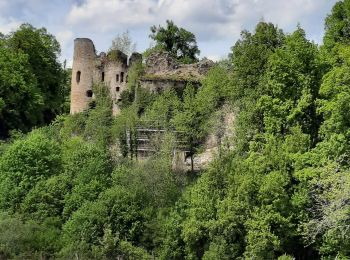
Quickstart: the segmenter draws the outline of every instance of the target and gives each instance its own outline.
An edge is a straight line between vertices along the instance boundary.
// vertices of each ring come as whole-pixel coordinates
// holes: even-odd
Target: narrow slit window
[[[102,72],[102,82],[104,82],[105,74],[106,73]]]
[[[92,90],[87,90],[86,93],[87,98],[88,97],[92,97],[93,95],[93,94]]]
[[[121,72],[121,77],[120,82],[124,82],[124,72]]]
[[[120,91],[120,87],[116,87],[116,92],[119,92]]]
[[[81,76],[81,72],[79,71],[77,71],[76,76],[76,82],[79,83],[80,81]]]
[[[119,82],[119,74],[116,74],[116,82]]]

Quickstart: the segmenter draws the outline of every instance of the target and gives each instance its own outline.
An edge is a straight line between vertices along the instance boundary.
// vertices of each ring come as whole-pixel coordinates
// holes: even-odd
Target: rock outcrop
[[[181,64],[176,61],[168,52],[162,51],[164,52],[156,52],[151,54],[146,61],[146,66],[144,79],[168,79],[175,80],[196,81],[200,81],[208,72],[214,65],[214,62],[205,58],[200,61],[196,63],[190,64]]]

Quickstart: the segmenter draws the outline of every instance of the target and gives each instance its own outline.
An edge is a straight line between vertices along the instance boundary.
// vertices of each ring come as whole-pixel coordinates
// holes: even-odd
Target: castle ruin
[[[128,75],[128,71],[134,63],[143,62],[143,58],[141,54],[137,53],[132,53],[128,60],[127,55],[118,50],[109,51],[107,54],[103,52],[97,55],[95,47],[92,41],[87,38],[77,38],[74,42],[74,51],[71,84],[71,96],[70,113],[73,114],[82,112],[89,109],[94,99],[93,84],[103,84],[109,89],[113,104],[113,115],[118,115],[120,112],[121,93],[127,89]],[[205,59],[193,64],[182,64],[178,62],[168,53],[163,51],[153,53],[143,63],[144,69],[144,73],[138,80],[138,86],[154,93],[158,93],[168,89],[175,89],[181,92],[189,82],[199,88],[202,80],[214,63],[215,62]],[[151,136],[162,134],[166,130],[148,125],[145,127],[136,127],[136,151],[137,158],[146,158],[150,154],[154,153],[153,149],[150,145],[150,141],[153,137]],[[182,143],[181,138],[176,141],[176,147],[174,151],[174,166],[182,168],[189,168],[191,164],[188,160],[189,151],[186,144]],[[205,154],[195,158],[200,169],[204,164],[201,160],[206,162],[210,161],[209,156]]]
[[[113,114],[116,115],[120,112],[119,103],[121,100],[121,93],[127,88],[128,76],[128,70],[135,62],[142,62],[142,55],[138,53],[133,53],[128,59],[127,55],[118,50],[113,50],[107,53],[102,52],[97,56],[95,47],[92,41],[87,38],[77,38],[74,42],[74,49],[71,84],[71,96],[70,113],[73,114],[87,110],[94,97],[93,88],[94,84],[104,83],[109,89],[113,102]],[[153,92],[159,92],[170,88],[183,89],[189,81],[198,87],[200,85],[200,81],[214,64],[212,61],[206,59],[194,64],[180,64],[165,52],[151,54],[145,62],[145,72],[139,81],[139,86]]]
[[[103,51],[98,56],[93,43],[90,39],[84,38],[77,38],[74,42],[74,50],[71,87],[71,98],[70,113],[72,114],[82,112],[87,109],[94,96],[92,88],[94,84],[103,83],[109,88],[113,103],[113,113],[114,115],[119,113],[118,101],[120,101],[120,95],[122,91],[126,89],[128,77],[128,68],[135,62],[142,61],[142,55],[138,53],[133,53],[129,59],[129,65],[126,55],[120,51],[116,50],[110,51],[107,56]]]

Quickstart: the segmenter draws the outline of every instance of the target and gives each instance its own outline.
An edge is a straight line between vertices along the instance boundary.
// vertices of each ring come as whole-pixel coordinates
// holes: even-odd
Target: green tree
[[[69,185],[70,181],[63,175],[57,175],[47,179],[39,181],[36,184],[28,193],[21,204],[20,212],[29,219],[31,219],[39,222],[43,222],[49,218],[56,218],[61,221],[65,202],[64,199],[65,195],[69,192]]]
[[[42,105],[42,123],[49,123],[54,119],[56,115],[62,112],[62,104],[64,103],[66,95],[66,77],[61,65],[58,60],[58,56],[60,55],[60,45],[54,36],[47,32],[45,28],[38,29],[29,24],[22,24],[19,29],[10,34],[7,38],[6,43],[9,47],[17,53],[23,53],[27,55],[29,64],[30,65],[27,69],[31,71],[35,76],[37,87],[40,91],[43,100]]]
[[[325,21],[325,28],[324,45],[329,51],[339,43],[342,44],[350,44],[350,24],[349,20],[350,16],[350,0],[343,0],[337,2],[333,7],[331,13],[327,17]]]
[[[284,45],[280,48],[270,57],[263,87],[265,95],[260,98],[259,103],[260,108],[263,115],[263,120],[265,131],[271,133],[284,136],[292,126],[300,125],[304,133],[308,133],[312,138],[314,146],[317,141],[318,131],[320,124],[320,119],[316,113],[316,101],[323,74],[322,63],[319,58],[317,46],[306,39],[304,31],[299,27],[294,33],[286,37]]]
[[[186,143],[188,144],[191,158],[191,170],[193,173],[194,169],[193,158],[195,151],[195,149],[199,142],[200,134],[200,119],[196,105],[195,94],[195,88],[190,82],[186,87],[183,94],[183,100],[182,109],[178,110],[174,117],[172,121],[175,126],[176,130],[180,132],[185,139]]]
[[[34,125],[39,124],[42,120],[42,111],[44,104],[43,94],[37,84],[35,76],[31,70],[27,55],[21,52],[16,52],[0,43],[0,137],[7,137],[10,130],[17,129],[24,131],[28,131]]]
[[[166,51],[168,51],[172,56],[185,63],[192,63],[198,60],[196,56],[199,55],[200,52],[197,45],[195,35],[188,31],[183,28],[176,26],[173,21],[167,20],[166,23],[166,27],[156,26],[155,25],[151,27],[151,31],[150,38],[154,40],[156,44]]]
[[[16,140],[3,154],[0,159],[0,180],[1,190],[0,207],[5,210],[14,211],[19,209],[20,204],[27,194],[36,184],[38,182],[59,173],[62,168],[61,159],[61,152],[58,143],[50,139],[38,130],[37,130],[22,139]]]
[[[253,94],[255,90],[258,93],[258,87],[261,79],[267,67],[267,62],[271,54],[274,53],[275,49],[281,46],[284,40],[284,36],[283,32],[271,23],[259,22],[255,28],[254,34],[248,31],[242,31],[241,35],[241,39],[239,39],[231,49],[230,57],[233,67],[235,87],[234,95],[234,99],[238,99]]]
[[[269,58],[275,51],[279,47],[284,43],[284,33],[276,26],[271,23],[261,22],[256,25],[254,33],[243,31],[240,38],[231,49],[230,58],[232,63],[233,69],[232,81],[230,94],[232,102],[239,109],[240,114],[237,120],[238,127],[236,129],[236,145],[242,152],[246,152],[249,148],[249,143],[253,137],[258,131],[262,131],[263,126],[261,114],[256,110],[256,100],[258,100],[263,92],[261,88],[261,83],[265,75]]]
[[[347,165],[347,158],[350,153],[350,148],[348,139],[350,134],[349,128],[350,126],[350,122],[348,116],[350,109],[350,93],[349,89],[350,83],[350,76],[348,72],[350,65],[350,48],[347,46],[339,46],[338,52],[337,56],[341,64],[335,66],[324,76],[320,91],[320,97],[318,101],[318,112],[323,116],[324,120],[320,129],[320,137],[323,142],[319,144],[323,151],[323,155],[338,161],[339,159],[345,165]]]
[[[54,223],[47,220],[44,224],[39,224],[34,221],[29,221],[25,222],[21,220],[19,215],[12,216],[1,212],[0,215],[0,256],[6,259],[20,259],[27,258],[25,259],[52,258],[59,247],[59,239],[60,231]]]

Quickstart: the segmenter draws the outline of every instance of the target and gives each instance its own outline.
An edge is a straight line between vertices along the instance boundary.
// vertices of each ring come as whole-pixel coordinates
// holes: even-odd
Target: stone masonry
[[[77,38],[74,42],[74,50],[71,87],[71,97],[70,114],[82,112],[88,109],[90,104],[94,100],[93,84],[103,83],[109,88],[111,96],[113,100],[113,114],[116,115],[120,112],[119,103],[121,100],[121,93],[127,88],[128,70],[134,62],[142,62],[142,55],[138,53],[133,53],[128,60],[128,56],[118,50],[113,50],[107,53],[102,52],[97,56],[93,42],[87,38]],[[159,92],[170,88],[179,89],[183,89],[188,82],[192,82],[195,86],[200,87],[200,81],[214,64],[214,62],[206,59],[194,64],[180,64],[166,52],[152,53],[145,62],[145,70],[144,74],[139,81],[139,86],[153,92]]]
[[[104,83],[110,89],[110,93],[113,100],[113,113],[114,115],[119,113],[118,101],[120,101],[120,95],[122,91],[126,89],[126,85],[128,77],[128,71],[127,56],[120,51],[116,50],[110,51],[107,56],[103,51],[98,56],[93,43],[90,39],[84,38],[77,38],[74,42],[74,50],[71,87],[71,98],[70,113],[72,114],[81,112],[89,108],[89,104],[94,99],[93,88],[92,90],[93,84]],[[135,62],[143,60],[141,54],[133,53],[129,60],[129,64],[131,65]]]

